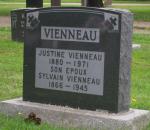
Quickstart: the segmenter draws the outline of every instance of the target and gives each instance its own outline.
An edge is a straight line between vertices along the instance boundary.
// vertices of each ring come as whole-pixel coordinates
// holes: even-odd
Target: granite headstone
[[[24,40],[24,36],[25,22],[26,18],[25,17],[25,13],[24,13],[26,9],[15,9],[17,10],[12,10],[11,13],[11,36],[13,41],[18,41],[23,42]]]
[[[26,24],[24,54],[24,65],[23,100],[28,101],[46,103],[50,103],[50,104],[67,106],[84,109],[94,110],[99,109],[104,109],[113,112],[129,111],[130,99],[130,73],[131,51],[131,46],[132,24],[133,20],[131,12],[107,9],[85,8],[58,8],[58,7],[39,11],[39,16],[35,15],[38,20],[33,26],[31,21]]]
[[[32,24],[36,24],[37,21],[38,23],[39,10],[41,10],[44,8],[24,8],[22,9],[16,9],[11,11],[11,37],[13,41],[25,42],[24,41],[24,31],[26,27],[28,27],[29,22],[30,23]],[[25,14],[28,13],[28,15]],[[26,17],[27,15],[27,19]],[[32,13],[33,12],[35,13]]]
[[[24,41],[24,33],[26,21],[25,14],[26,11],[31,10],[37,8],[43,7],[43,0],[26,0],[26,6],[27,8],[20,9],[16,9],[11,11],[11,36],[13,41],[25,42]],[[32,20],[32,17],[31,18]]]

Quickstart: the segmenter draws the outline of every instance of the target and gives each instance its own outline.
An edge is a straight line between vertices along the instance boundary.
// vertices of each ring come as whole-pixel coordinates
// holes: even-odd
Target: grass
[[[25,5],[23,4],[19,5],[15,4],[10,5],[8,4],[0,4],[0,16],[9,16],[10,15],[10,11],[18,8],[25,8]]]
[[[149,45],[150,43],[150,34],[139,34],[135,33],[133,36],[133,42],[136,43],[140,44]]]
[[[150,130],[150,124],[144,129],[145,130]]]
[[[135,108],[144,109],[150,110],[150,98],[149,94],[150,90],[150,78],[149,80],[150,74],[150,57],[149,59],[150,53],[150,34],[134,34],[133,37],[133,43],[140,44],[141,44],[141,49],[137,50],[134,50],[132,54],[133,55],[132,62],[132,80],[132,91],[131,96],[132,94],[132,100],[131,107]]]
[[[145,1],[139,0],[140,1],[132,0],[113,0],[114,5],[116,3],[130,4],[150,4],[150,1],[149,0]]]
[[[14,42],[10,41],[10,29],[8,28],[1,28],[0,31],[0,73],[0,90],[1,88],[0,95],[0,100],[5,99],[21,96],[22,80],[22,62],[23,56],[22,52],[23,48],[23,45],[16,42]]]
[[[12,117],[0,114],[0,130],[76,130],[78,129],[70,128],[64,128],[61,126],[55,126],[51,124],[43,123],[40,125],[36,125],[33,123],[29,123],[25,122],[23,117],[21,116]]]
[[[150,110],[150,98],[149,94],[150,90],[150,78],[149,80],[150,74],[150,57],[149,59],[150,53],[150,44],[142,44],[142,48],[138,50],[134,51],[133,52],[132,69],[132,101],[131,107],[135,108],[144,109]]]
[[[133,37],[134,44],[135,43],[141,44],[142,48],[138,50],[134,51],[133,52],[132,69],[132,104],[131,106],[135,108],[146,109],[150,110],[150,97],[148,96],[150,91],[150,78],[149,80],[150,74],[150,57],[149,59],[150,53],[150,34],[134,34]]]
[[[150,14],[149,16],[150,12],[150,6],[144,6],[140,5],[142,6],[113,6],[113,8],[127,9],[131,11],[134,15],[134,20],[139,21],[150,21]]]

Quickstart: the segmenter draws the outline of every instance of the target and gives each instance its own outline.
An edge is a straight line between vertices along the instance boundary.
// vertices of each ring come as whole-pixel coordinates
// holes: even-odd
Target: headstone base
[[[55,124],[61,126],[68,127],[85,128],[91,130],[93,129],[100,130],[140,130],[146,127],[150,121],[150,111],[142,110],[132,109],[131,108],[129,112],[119,113],[120,114],[109,113],[106,111],[99,110],[97,111],[93,111],[76,109],[70,108],[66,106],[66,107],[51,105],[47,104],[33,103],[24,101],[23,102],[21,98],[15,99],[0,102],[0,113],[3,113],[9,115],[15,115],[19,113],[21,113],[25,116],[26,116],[31,112],[37,113],[35,114],[42,119],[42,121]]]

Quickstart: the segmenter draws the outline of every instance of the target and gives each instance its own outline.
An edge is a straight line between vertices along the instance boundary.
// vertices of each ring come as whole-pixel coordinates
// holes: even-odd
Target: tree
[[[60,6],[61,4],[61,0],[51,0],[51,6]]]
[[[40,7],[43,7],[43,0],[26,0],[26,7],[38,7],[36,8]]]
[[[103,7],[104,5],[103,6],[103,1],[101,0],[87,0],[87,6],[90,7]]]

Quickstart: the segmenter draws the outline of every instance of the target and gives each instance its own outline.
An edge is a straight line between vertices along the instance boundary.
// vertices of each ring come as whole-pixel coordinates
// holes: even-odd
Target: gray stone
[[[32,10],[34,9],[32,8],[22,8],[20,9],[16,9],[11,11],[11,37],[13,41],[17,41],[22,42],[24,41],[24,32],[26,23],[25,12],[25,11]]]
[[[45,122],[52,123],[58,126],[70,127],[81,128],[86,128],[90,130],[94,129],[99,130],[140,130],[146,127],[150,121],[150,112],[145,110],[130,109],[130,110],[131,111],[117,114],[108,113],[107,111],[103,111],[99,110],[95,111],[83,110],[66,107],[57,106],[53,105],[49,105],[37,103],[26,102],[19,98],[20,99],[16,99],[4,101],[0,102],[0,113],[3,113],[9,115],[17,115],[18,113],[22,114],[26,116],[31,112],[32,112],[36,113],[38,117],[39,117]]]
[[[133,21],[133,17],[132,13],[131,13],[127,11],[123,11],[122,14],[121,31],[121,35],[120,52],[120,57],[119,74],[119,78],[118,101],[118,107],[119,111],[123,109],[124,108],[129,108],[130,100],[130,83],[131,61],[131,57],[132,43],[132,39]]]
[[[125,10],[108,9],[88,8],[51,8],[47,9],[39,10],[38,21],[39,24],[31,24],[35,21],[25,20],[31,22],[27,22],[28,28],[26,26],[25,35],[24,64],[24,68],[23,101],[29,101],[43,103],[50,103],[54,105],[59,105],[92,110],[101,109],[108,110],[112,112],[121,112],[129,110],[130,100],[130,74],[131,52],[132,47],[131,40],[132,35],[133,15],[129,12]],[[90,63],[90,60],[88,60],[89,67],[81,69],[85,69],[87,73],[81,76],[88,78],[95,78],[102,82],[98,85],[92,84],[74,80],[70,81],[65,77],[70,75],[74,78],[73,76],[80,77],[80,74],[70,73],[66,73],[67,65],[65,61],[67,56],[61,59],[63,63],[62,73],[53,73],[57,75],[60,74],[63,76],[62,81],[60,80],[58,81],[52,78],[48,79],[40,78],[39,74],[42,73],[49,74],[51,69],[50,67],[54,67],[55,64],[47,63],[49,57],[44,56],[40,59],[38,55],[39,49],[41,53],[46,50],[64,51],[65,54],[70,51],[74,54],[80,51],[80,53],[88,52],[88,54],[95,52],[102,53],[104,54],[102,62],[103,68],[95,62],[96,67],[92,65],[94,62]],[[66,29],[69,31],[79,29],[81,32],[85,29],[96,29],[96,37],[95,41],[90,41],[88,37],[79,39],[74,38],[74,40],[69,39],[57,36],[53,33],[48,36],[45,30],[50,30],[53,26],[55,30]],[[69,68],[76,68],[78,71],[80,68],[74,65],[74,61],[69,57],[70,64]],[[64,85],[55,85],[51,85],[51,83],[60,83]],[[33,15],[36,19],[37,15],[36,12],[32,11]],[[28,20],[28,16],[31,12],[30,11],[26,13],[26,17]],[[77,59],[82,61],[87,59],[81,59]],[[104,73],[100,71],[104,69]],[[67,22],[66,19],[71,19]],[[83,89],[84,86],[88,89]],[[55,57],[55,61],[58,57]],[[56,64],[55,67],[59,67]]]
[[[130,84],[131,62],[132,45],[132,41],[133,25],[133,14],[127,10],[125,9],[118,9],[106,8],[106,10],[110,10],[118,12],[122,13],[121,14],[121,29],[120,50],[120,55],[119,72],[119,80],[118,97],[118,111],[129,108],[130,100]]]

